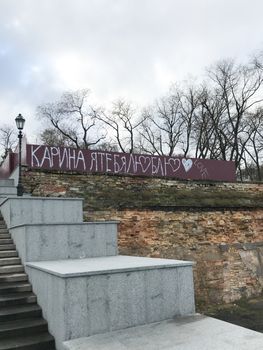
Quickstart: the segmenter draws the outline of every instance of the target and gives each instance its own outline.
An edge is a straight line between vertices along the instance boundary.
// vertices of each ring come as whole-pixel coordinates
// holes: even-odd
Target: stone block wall
[[[228,303],[246,297],[262,294],[263,284],[263,184],[239,183],[193,182],[154,178],[67,173],[54,173],[25,170],[23,176],[23,181],[27,191],[37,196],[51,196],[84,197],[85,221],[119,219],[119,249],[121,254],[193,260],[197,263],[194,270],[195,280],[196,301],[199,306],[216,303]]]

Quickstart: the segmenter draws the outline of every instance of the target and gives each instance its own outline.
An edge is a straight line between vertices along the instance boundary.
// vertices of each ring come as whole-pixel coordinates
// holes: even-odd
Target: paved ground
[[[242,299],[233,303],[220,305],[210,306],[205,312],[206,315],[215,318],[235,324],[258,332],[263,332],[263,296],[247,299]]]
[[[200,315],[196,315],[152,324],[94,336],[86,338],[81,338],[64,343],[67,350],[212,350],[263,350],[263,334],[215,319]]]

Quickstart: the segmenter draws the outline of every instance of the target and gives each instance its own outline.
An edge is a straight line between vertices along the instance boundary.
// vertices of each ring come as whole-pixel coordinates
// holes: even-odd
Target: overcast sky
[[[12,123],[18,113],[22,113],[26,119],[26,133],[30,140],[35,143],[37,130],[40,126],[34,116],[36,107],[40,104],[54,100],[64,91],[85,88],[91,89],[94,100],[102,105],[119,97],[125,97],[141,105],[149,103],[166,92],[171,84],[192,77],[201,79],[205,68],[220,59],[230,57],[244,60],[254,53],[263,49],[263,0],[257,0],[32,0],[0,0],[0,123]]]

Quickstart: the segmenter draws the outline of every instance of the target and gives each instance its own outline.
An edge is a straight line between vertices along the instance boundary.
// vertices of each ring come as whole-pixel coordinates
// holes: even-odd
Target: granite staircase
[[[32,291],[32,287],[28,280],[28,277],[26,273],[16,250],[14,243],[2,217],[0,217],[0,350],[55,350],[55,344],[53,336],[49,335],[47,322],[42,318],[42,311],[37,302],[37,297]]]
[[[54,337],[57,350],[64,350],[66,342],[71,340],[147,324],[195,313],[192,262],[173,260],[123,256],[118,255],[117,232],[117,222],[83,222],[83,200],[78,198],[51,198],[10,196],[1,201],[0,210],[8,229],[2,228],[3,240],[2,257],[4,266],[2,276],[8,276],[2,281],[3,291],[8,289],[8,300],[3,299],[2,318],[2,328],[7,340],[13,328],[19,333],[13,333],[12,341],[19,344],[18,339],[27,339],[26,333],[20,329],[25,327],[31,335],[29,328],[38,330],[38,345],[19,347],[6,346],[0,341],[0,349],[39,349],[54,350],[53,338],[48,334],[45,322],[41,316],[41,309],[48,324],[48,328]],[[31,286],[28,282],[23,266],[28,276]],[[15,246],[19,254],[19,259],[15,251]],[[40,306],[36,305],[36,296]],[[12,319],[15,309],[16,315]],[[40,344],[46,341],[45,346]]]

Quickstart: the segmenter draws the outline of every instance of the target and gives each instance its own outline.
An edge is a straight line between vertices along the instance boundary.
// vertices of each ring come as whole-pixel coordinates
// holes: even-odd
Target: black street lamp
[[[17,190],[17,196],[23,196],[24,188],[23,190],[21,171],[21,161],[22,161],[21,157],[22,139],[23,135],[22,134],[23,127],[24,129],[25,120],[21,114],[20,114],[15,118],[16,125],[19,131],[18,137],[19,139],[19,172]]]

